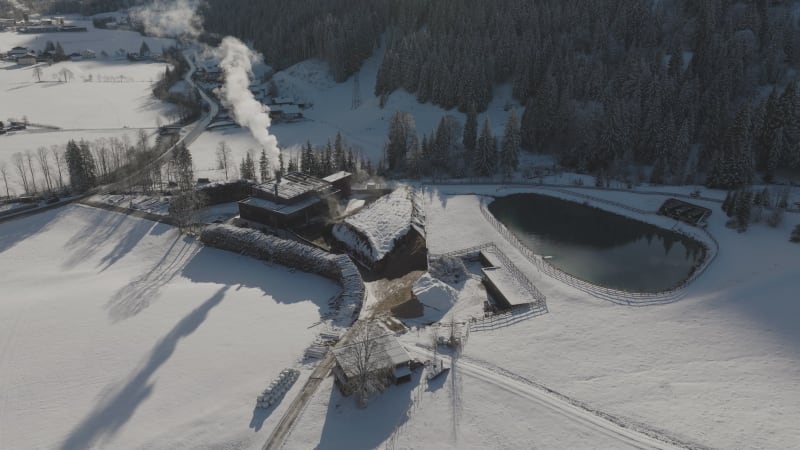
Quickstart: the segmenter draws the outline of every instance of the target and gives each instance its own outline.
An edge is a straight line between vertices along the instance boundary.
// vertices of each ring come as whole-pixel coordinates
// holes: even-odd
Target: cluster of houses
[[[64,17],[39,18],[32,16],[25,16],[22,20],[18,21],[14,19],[6,18],[0,18],[0,31],[15,30],[19,33],[24,33],[28,34],[37,33],[70,32],[84,32],[88,31],[86,27],[65,24]]]
[[[273,122],[289,122],[304,119],[303,110],[312,105],[304,101],[289,97],[283,97],[270,95],[267,82],[270,74],[265,74],[262,80],[251,83],[249,88],[254,98],[269,108],[269,115]],[[224,73],[216,63],[211,61],[207,61],[199,64],[194,76],[195,80],[207,90],[212,91],[222,86],[224,79]],[[221,109],[219,115],[215,118],[215,122],[231,121],[230,113]]]
[[[25,130],[27,127],[27,123],[13,120],[8,120],[10,121],[6,124],[2,121],[0,121],[0,136],[7,133],[13,131]]]
[[[42,62],[47,63],[52,63],[56,58],[55,52],[51,50],[40,51],[38,52],[32,49],[26,47],[16,46],[5,54],[5,60],[15,62],[20,65],[27,66]],[[96,58],[96,53],[88,48],[80,52],[74,52],[65,56],[72,61],[77,61]]]

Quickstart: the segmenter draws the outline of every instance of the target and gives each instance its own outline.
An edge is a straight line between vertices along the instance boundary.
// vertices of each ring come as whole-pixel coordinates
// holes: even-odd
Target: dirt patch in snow
[[[382,279],[372,282],[371,290],[377,301],[373,309],[375,314],[393,312],[394,308],[398,306],[406,303],[413,298],[412,287],[414,284],[425,271],[413,271],[399,278],[391,279]]]

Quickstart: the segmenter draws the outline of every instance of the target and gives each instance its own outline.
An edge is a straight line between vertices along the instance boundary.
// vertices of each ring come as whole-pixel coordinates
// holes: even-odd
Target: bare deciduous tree
[[[8,167],[6,161],[0,161],[0,176],[2,176],[4,182],[6,194],[6,198],[10,198],[10,192],[8,184]]]
[[[346,389],[353,394],[357,403],[361,407],[365,407],[371,394],[382,392],[389,384],[391,367],[385,364],[387,357],[381,331],[376,325],[368,324],[358,331],[352,342],[344,351],[353,375],[348,377],[348,385]]]
[[[33,77],[38,81],[36,82],[41,82],[43,71],[41,67],[37,66],[33,68]]]
[[[21,152],[17,152],[12,155],[12,163],[17,171],[17,173],[19,176],[21,183],[26,194],[30,193],[27,176],[25,169],[25,162],[24,157]]]
[[[47,150],[44,146],[37,148],[37,154],[36,154],[42,174],[43,174],[48,191],[53,191],[53,184],[52,179],[50,175],[50,167],[48,161],[48,155]]]
[[[31,151],[27,150],[25,154],[25,159],[27,163],[30,175],[30,182],[32,189],[32,193],[36,193],[38,191],[35,180],[34,167],[33,161],[34,157]]]
[[[219,141],[217,148],[217,169],[225,171],[224,172],[226,180],[228,180],[229,170],[231,163],[231,150],[224,141]]]
[[[59,189],[64,189],[63,171],[66,170],[65,164],[65,160],[62,155],[57,145],[51,145],[51,152],[53,156],[58,173],[58,185]]]

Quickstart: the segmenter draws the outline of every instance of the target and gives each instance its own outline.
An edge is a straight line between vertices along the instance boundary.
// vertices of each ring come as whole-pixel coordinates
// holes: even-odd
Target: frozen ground
[[[497,187],[430,187],[426,193],[428,246],[436,254],[494,240],[547,297],[549,313],[489,331],[472,331],[464,353],[464,369],[432,388],[414,388],[417,381],[390,389],[364,410],[355,409],[352,399],[341,399],[333,389],[320,389],[289,442],[296,448],[312,447],[387,448],[617,448],[626,446],[604,430],[577,420],[576,415],[537,401],[543,389],[526,392],[512,380],[528,379],[613,417],[616,422],[685,443],[718,448],[793,448],[800,439],[794,419],[800,415],[800,379],[798,278],[800,255],[788,240],[789,230],[800,221],[798,214],[788,214],[785,222],[778,230],[756,224],[744,235],[726,228],[718,203],[702,202],[714,210],[708,229],[721,244],[720,254],[707,271],[688,288],[686,297],[673,304],[640,308],[619,306],[589,296],[541,274],[485,220],[479,211],[480,197],[469,193],[496,195]],[[645,195],[595,191],[591,194],[645,209],[655,207],[661,198]],[[430,344],[426,333],[411,332],[403,338],[412,349],[415,343]],[[355,434],[356,425],[370,431],[362,435]]]
[[[0,319],[0,449],[47,448],[76,449],[95,448],[260,448],[288,402],[284,401],[274,413],[254,411],[255,398],[283,368],[297,366],[303,351],[314,339],[314,329],[307,329],[327,310],[327,301],[340,288],[326,279],[201,246],[170,227],[106,211],[75,205],[0,225],[0,271],[3,275]],[[310,372],[306,369],[288,398],[292,398]]]

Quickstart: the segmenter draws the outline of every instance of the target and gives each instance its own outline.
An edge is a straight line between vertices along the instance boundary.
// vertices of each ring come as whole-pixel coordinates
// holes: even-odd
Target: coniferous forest
[[[651,181],[661,183],[705,182],[711,186],[729,188],[748,183],[759,175],[769,182],[778,168],[800,168],[800,100],[796,83],[800,66],[800,2],[771,0],[540,0],[501,0],[489,2],[482,0],[317,0],[298,2],[286,0],[211,0],[205,14],[206,27],[214,32],[235,34],[250,40],[279,69],[313,56],[329,62],[334,78],[344,81],[383,42],[385,52],[373,92],[381,97],[401,88],[416,94],[418,100],[464,111],[485,109],[497,83],[512,83],[514,97],[525,107],[520,119],[521,147],[531,151],[552,153],[565,167],[617,177],[633,164],[652,165]]]

